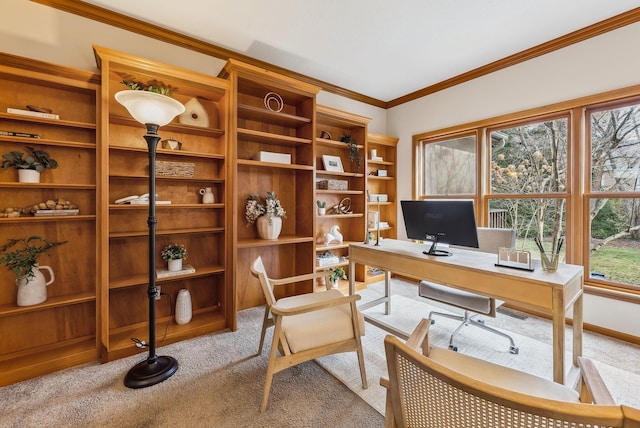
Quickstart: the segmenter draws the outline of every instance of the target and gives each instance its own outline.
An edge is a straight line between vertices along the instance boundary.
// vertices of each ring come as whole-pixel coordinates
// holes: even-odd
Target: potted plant
[[[0,248],[0,265],[4,265],[16,275],[16,284],[18,287],[17,302],[18,306],[29,306],[44,302],[47,297],[46,286],[50,285],[55,279],[52,269],[48,266],[39,266],[37,262],[40,255],[44,254],[48,254],[51,248],[58,246],[68,241],[56,242],[50,242],[39,236],[34,235],[27,238],[15,239],[9,239],[7,243]],[[40,270],[47,270],[52,278],[47,282]]]
[[[12,151],[2,155],[3,161],[2,168],[14,168],[18,170],[19,178],[19,182],[30,182],[35,183],[39,182],[39,174],[47,168],[54,169],[58,167],[58,162],[50,157],[48,153],[42,150],[36,149],[27,146],[28,154],[25,154],[19,151]]]
[[[323,216],[326,214],[326,202],[317,200],[316,202],[318,209],[318,215]]]
[[[357,146],[356,141],[351,135],[344,133],[340,139],[341,142],[347,143],[349,150],[349,156],[351,161],[355,163],[355,172],[359,171],[362,161],[362,157],[360,152],[360,148]]]
[[[338,268],[334,268],[330,269],[329,279],[330,285],[331,283],[331,288],[338,288],[338,282],[340,279],[347,280],[348,278],[346,272],[343,267],[336,267]]]
[[[163,248],[161,252],[162,259],[168,262],[168,271],[178,271],[182,269],[182,261],[188,257],[188,253],[184,245],[180,244],[172,243]]]
[[[286,216],[286,212],[282,206],[274,191],[267,193],[264,203],[257,194],[250,194],[246,201],[245,212],[245,218],[248,225],[256,223],[259,235],[263,239],[277,239],[280,233],[282,226],[282,218]]]

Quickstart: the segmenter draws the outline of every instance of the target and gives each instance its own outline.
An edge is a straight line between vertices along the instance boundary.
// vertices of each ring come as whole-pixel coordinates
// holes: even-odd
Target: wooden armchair
[[[581,357],[582,393],[552,381],[444,349],[430,347],[428,341],[429,320],[423,319],[405,344],[391,334],[385,338],[385,342],[389,379],[381,379],[381,384],[387,388],[386,427],[563,427],[640,427],[640,410],[625,406],[614,405],[612,398],[590,360]]]
[[[361,337],[364,333],[364,319],[356,306],[356,301],[360,299],[359,295],[345,296],[337,289],[282,298],[276,301],[274,287],[317,278],[327,274],[323,273],[309,274],[280,279],[269,279],[260,256],[251,265],[251,272],[259,280],[266,299],[266,306],[259,348],[261,355],[266,329],[271,325],[275,326],[261,408],[261,413],[266,410],[272,379],[274,374],[292,366],[326,355],[352,351],[357,352],[363,388],[367,389],[367,383]]]

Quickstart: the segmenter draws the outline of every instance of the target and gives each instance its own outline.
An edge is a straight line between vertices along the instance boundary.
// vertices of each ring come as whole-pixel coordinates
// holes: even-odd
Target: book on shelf
[[[194,273],[196,272],[195,268],[189,264],[185,264],[181,270],[175,271],[170,271],[165,268],[156,268],[156,278],[165,278],[179,276]]]
[[[13,131],[0,130],[0,136],[10,136],[19,137],[32,138],[36,138],[38,139],[42,137],[39,134]]]
[[[58,114],[51,113],[47,113],[35,111],[12,108],[7,108],[7,113],[36,117],[52,119],[60,119]]]

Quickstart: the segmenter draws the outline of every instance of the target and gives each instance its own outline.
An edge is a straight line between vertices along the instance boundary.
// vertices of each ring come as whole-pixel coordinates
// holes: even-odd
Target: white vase
[[[337,289],[338,287],[339,280],[337,279],[334,281],[329,281],[330,287],[332,289]]]
[[[326,213],[326,207],[318,207],[317,210],[318,215],[320,216],[324,216]]]
[[[271,217],[271,222],[269,222],[269,218],[266,216],[262,216],[257,219],[256,223],[259,236],[263,239],[268,240],[274,240],[278,238],[280,234],[282,227],[282,217]]]
[[[38,304],[47,301],[47,286],[53,283],[55,279],[53,271],[50,266],[40,266],[36,263],[31,270],[33,277],[24,276],[16,281],[18,289],[17,294],[17,306],[29,306]],[[47,270],[50,276],[50,280],[46,281],[44,276],[39,270]]]
[[[19,182],[24,183],[39,183],[40,181],[40,172],[35,170],[27,169],[19,169],[18,172],[18,178]]]
[[[205,204],[213,204],[215,200],[214,194],[212,192],[210,187],[209,187],[198,190],[201,196],[202,194],[202,203]]]
[[[171,260],[168,260],[168,270],[171,271],[178,271],[182,270],[182,263],[183,259],[175,259]]]
[[[177,300],[176,298],[175,319],[176,323],[180,325],[186,324],[191,321],[192,317],[192,307],[191,298],[189,290],[185,289],[181,289],[178,293]]]

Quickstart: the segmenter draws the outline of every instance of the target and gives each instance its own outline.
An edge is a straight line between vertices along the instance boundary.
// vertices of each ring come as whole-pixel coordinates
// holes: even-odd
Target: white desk
[[[385,271],[385,296],[380,302],[384,301],[389,312],[390,280],[390,272],[418,279],[423,279],[506,301],[517,303],[521,306],[550,315],[553,323],[553,381],[561,383],[574,378],[576,373],[565,373],[564,361],[565,345],[565,314],[572,306],[573,336],[573,366],[577,368],[577,358],[582,354],[583,304],[583,266],[560,264],[558,270],[553,273],[544,272],[538,263],[532,266],[536,269],[532,272],[495,266],[497,255],[461,249],[453,249],[453,256],[447,257],[428,256],[422,253],[426,246],[412,242],[389,239],[383,239],[379,247],[372,244],[350,244],[349,249],[350,272],[355,272],[355,263],[378,267]],[[355,294],[355,284],[354,275],[349,275],[349,294]]]

